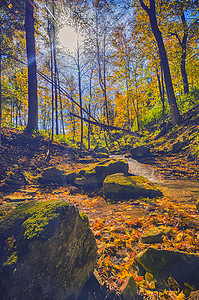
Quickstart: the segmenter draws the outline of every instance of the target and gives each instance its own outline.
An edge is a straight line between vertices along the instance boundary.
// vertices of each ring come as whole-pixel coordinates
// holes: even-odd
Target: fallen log
[[[137,133],[133,131],[131,131],[127,129],[121,128],[114,126],[101,123],[97,121],[92,121],[87,119],[83,117],[81,117],[71,112],[70,111],[70,115],[74,116],[73,117],[81,119],[86,122],[102,128],[105,130],[111,130],[122,131],[129,134],[136,136],[134,137],[139,137]]]

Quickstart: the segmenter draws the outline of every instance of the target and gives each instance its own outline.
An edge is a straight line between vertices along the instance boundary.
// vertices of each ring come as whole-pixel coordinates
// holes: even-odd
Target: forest
[[[0,7],[0,230],[0,300],[16,299],[103,300],[159,299],[196,300],[199,296],[199,121],[199,4],[196,0],[10,0],[1,0]]]

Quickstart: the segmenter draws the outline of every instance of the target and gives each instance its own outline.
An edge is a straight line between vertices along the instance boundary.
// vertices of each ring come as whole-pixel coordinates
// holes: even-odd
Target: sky
[[[67,50],[73,51],[75,49],[77,41],[77,34],[73,28],[68,26],[65,26],[64,28],[60,30],[58,37],[59,37],[59,41],[63,47]]]

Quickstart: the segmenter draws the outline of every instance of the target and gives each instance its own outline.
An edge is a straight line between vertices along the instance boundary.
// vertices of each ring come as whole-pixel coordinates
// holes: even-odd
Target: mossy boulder
[[[140,270],[140,274],[142,275],[146,272],[152,273],[157,282],[157,288],[160,289],[168,288],[168,284],[171,277],[179,284],[182,289],[185,283],[191,285],[195,289],[199,289],[199,256],[195,254],[188,254],[184,252],[164,250],[160,250],[149,247],[148,249],[140,253],[136,258],[136,263]]]
[[[122,200],[137,199],[141,197],[147,197],[151,198],[158,197],[162,195],[161,191],[160,191],[156,188],[154,184],[147,179],[141,176],[130,176],[119,173],[111,175],[110,175],[106,177],[103,183],[103,191],[105,199],[116,200]]]
[[[124,160],[108,159],[110,160],[105,160],[98,164],[92,169],[85,168],[80,170],[75,179],[74,182],[78,187],[89,188],[96,188],[102,186],[104,180],[108,175],[120,172],[126,174],[128,174],[128,163]]]
[[[97,246],[93,235],[89,227],[88,220],[85,215],[80,215],[76,207],[67,201],[61,200],[55,201],[32,201],[19,206],[4,217],[0,219],[0,289],[1,299],[28,299],[32,300],[41,299],[77,299],[84,285],[91,276],[97,257]]]
[[[150,228],[148,231],[143,234],[141,238],[142,242],[147,244],[160,243],[163,241],[163,237],[166,236],[168,236],[171,232],[172,228],[170,227],[164,226],[160,226],[156,227],[157,226]]]
[[[65,171],[60,170],[55,167],[52,167],[44,169],[41,176],[38,180],[39,183],[44,184],[48,184],[50,183],[62,185],[66,182],[66,176],[64,172]]]

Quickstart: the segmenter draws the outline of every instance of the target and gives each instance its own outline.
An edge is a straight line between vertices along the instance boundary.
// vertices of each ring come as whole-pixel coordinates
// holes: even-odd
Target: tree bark
[[[38,107],[37,88],[37,84],[36,63],[35,38],[34,35],[34,18],[33,14],[34,6],[34,1],[32,0],[26,0],[25,22],[26,40],[27,57],[28,65],[28,123],[25,131],[32,132],[35,130],[38,131]]]
[[[181,71],[183,86],[184,90],[184,94],[188,94],[189,92],[189,86],[187,74],[186,69],[186,50],[188,35],[188,30],[185,18],[184,13],[182,13],[181,16],[182,23],[184,28],[184,33],[183,38],[181,44],[182,51],[181,60]]]
[[[59,96],[60,110],[61,116],[62,132],[62,133],[65,137],[65,131],[64,122],[63,109],[62,100],[60,88],[59,90],[58,88]],[[57,69],[57,76],[58,86],[60,86],[60,84],[59,73]]]
[[[80,148],[81,153],[83,150],[83,118],[82,101],[82,95],[81,80],[81,76],[80,63],[80,59],[79,46],[77,42],[77,59],[78,75],[78,80],[79,96],[80,111],[81,121],[81,133]]]
[[[150,0],[150,8],[148,8],[148,6],[144,4],[143,0],[139,0],[140,3],[142,8],[146,11],[149,17],[152,30],[152,31],[154,35],[158,46],[159,54],[159,55],[163,69],[165,82],[166,90],[167,95],[170,108],[170,113],[172,124],[175,125],[180,123],[181,119],[177,105],[173,87],[170,70],[167,56],[166,51],[161,33],[158,26],[157,21],[155,6],[155,0]]]
[[[91,124],[99,127],[105,130],[116,130],[124,132],[128,134],[135,135],[133,136],[138,137],[138,134],[135,132],[125,129],[114,126],[101,123],[96,121],[92,121],[85,118],[81,118],[81,116],[79,116],[71,112],[70,111],[70,115],[76,118],[83,119],[83,121],[87,122]]]
[[[0,27],[0,147],[1,145],[1,137],[2,123],[1,125],[2,121],[2,99],[1,84],[1,48],[2,34],[2,30]]]
[[[53,50],[54,68],[54,74],[55,92],[55,115],[56,131],[56,135],[60,134],[59,133],[59,129],[58,116],[58,99],[57,82],[57,67],[56,50],[56,40],[55,23],[55,17],[54,0],[53,2],[53,13],[54,19],[52,20],[53,24]]]
[[[161,82],[160,76],[159,73],[158,68],[156,68],[156,75],[157,77],[159,90],[161,102],[162,102],[162,118],[164,122],[165,118],[165,110],[164,95],[164,90],[162,88],[164,87],[162,83]]]

